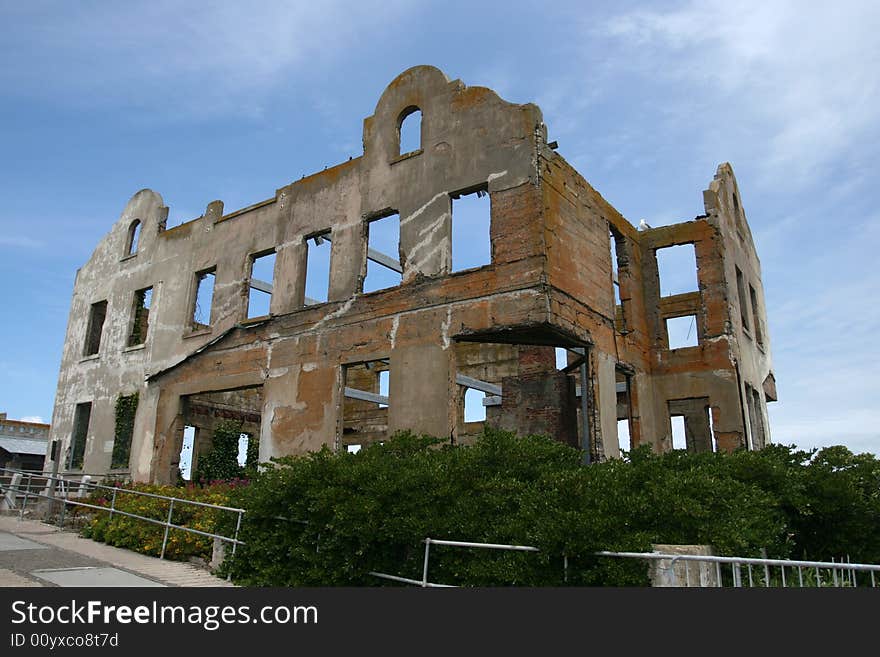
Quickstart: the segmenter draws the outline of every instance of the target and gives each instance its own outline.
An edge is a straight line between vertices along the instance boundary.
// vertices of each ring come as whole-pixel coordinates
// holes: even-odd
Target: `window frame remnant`
[[[692,242],[684,242],[658,247],[654,250],[655,260],[657,266],[658,282],[658,297],[665,298],[685,294],[700,292],[699,275],[699,268],[696,253],[696,245]],[[679,269],[679,263],[673,262],[676,258],[675,254],[683,254],[687,250],[689,254],[693,254],[693,288],[678,290],[684,285],[678,285],[679,279],[684,280],[683,275],[684,269]],[[668,294],[664,294],[664,280],[669,283],[671,279],[675,279],[676,285],[672,286]],[[691,259],[688,257],[688,271],[691,271],[690,266]],[[661,253],[670,255],[670,260],[666,259]],[[689,279],[688,286],[692,283]]]
[[[423,140],[423,114],[421,110],[418,106],[412,105],[405,108],[399,115],[396,128],[397,144],[397,157],[421,152]],[[410,118],[417,115],[418,125],[418,142],[414,148],[409,148],[410,133],[416,134],[412,129],[404,129],[408,121],[417,120]],[[407,150],[404,150],[404,141],[406,137]]]
[[[342,369],[343,396],[340,432],[339,449],[347,449],[348,445],[359,444],[365,447],[373,442],[382,441],[387,435],[391,401],[390,394],[382,394],[382,372],[388,372],[388,384],[390,388],[390,359],[386,357],[372,360],[343,364]],[[351,380],[353,371],[359,374],[360,382]],[[354,428],[365,423],[367,429]],[[377,412],[379,417],[369,417]],[[382,434],[378,437],[369,434]],[[371,425],[370,421],[378,424]]]
[[[698,347],[700,343],[699,328],[697,320],[698,318],[696,313],[688,313],[688,314],[665,317],[663,318],[665,337],[666,335],[666,349],[673,350]],[[673,344],[673,337],[680,338],[680,331],[670,332],[670,322],[676,322],[676,320],[691,320],[686,336],[681,343],[677,339]],[[693,344],[686,341],[690,339],[691,329],[693,327]]]
[[[85,342],[83,352],[83,357],[93,356],[99,354],[103,331],[103,327],[105,323],[108,303],[107,299],[91,304],[87,326]]]
[[[82,402],[75,405],[73,425],[70,442],[67,467],[68,470],[82,470],[84,463],[85,451],[86,451],[92,406],[92,402]]]
[[[213,295],[216,282],[216,266],[203,270],[195,273],[195,282],[192,300],[190,318],[190,327],[193,332],[197,331],[210,329],[212,325],[213,301]],[[207,304],[207,324],[198,320],[203,314],[202,301],[210,300]],[[208,290],[202,286],[207,282],[210,276],[210,292],[204,292],[208,299],[203,299],[203,290]]]
[[[127,347],[137,347],[145,344],[149,333],[149,319],[153,302],[153,295],[154,289],[152,285],[135,291],[133,299],[130,327],[127,340]]]
[[[366,259],[365,274],[360,284],[360,292],[366,294],[397,287],[402,284],[403,276],[403,267],[400,261],[376,248],[371,243],[371,236],[376,234],[370,229],[373,224],[397,217],[397,240],[396,249],[399,255],[400,247],[400,213],[395,209],[365,218],[365,227]],[[367,283],[370,278],[371,271],[376,272],[383,271],[370,267],[371,262],[400,275],[400,280],[396,280],[392,285],[384,285],[380,287],[372,287],[367,290]]]
[[[274,292],[274,279],[275,275],[274,271],[277,264],[277,252],[275,248],[251,254],[249,257],[249,265],[247,306],[245,316],[247,320],[263,317],[271,315],[272,300]],[[271,281],[266,281],[254,277],[254,270],[257,265],[257,261],[271,256],[274,257],[272,268],[273,272]],[[254,306],[254,300],[260,297],[254,297],[254,292],[268,295],[267,312],[260,314],[251,314]]]
[[[756,344],[760,347],[764,347],[763,331],[761,323],[761,317],[759,310],[757,295],[755,288],[749,283],[749,293],[751,304],[753,324],[753,328]]]
[[[744,333],[751,338],[750,331],[751,331],[748,314],[748,302],[745,290],[745,280],[742,272],[739,267],[735,264],[735,271],[737,291],[737,295],[739,306],[741,323]]]
[[[330,283],[330,279],[332,272],[332,247],[328,256],[328,264],[326,276],[326,288],[322,288],[323,295],[313,296],[309,296],[308,289],[310,282],[314,283],[316,277],[312,270],[315,268],[313,254],[314,254],[313,247],[316,249],[321,246],[326,241],[328,245],[332,245],[332,228],[328,228],[317,233],[311,234],[303,239],[306,245],[305,264],[304,270],[305,274],[303,306],[309,306],[329,302]]]
[[[129,226],[127,233],[124,257],[132,256],[137,254],[139,247],[139,242],[142,231],[142,223],[140,219],[134,219]]]
[[[450,274],[491,265],[493,261],[491,234],[491,196],[488,191],[488,182],[449,194],[450,202],[451,229],[450,242]],[[488,259],[468,258],[463,266],[456,266],[458,248],[464,241],[473,242],[475,238],[482,239],[484,227],[486,242],[488,249]],[[485,216],[481,212],[476,221],[471,215],[474,207],[473,202],[468,202],[467,220],[456,220],[455,203],[465,197],[475,196],[479,199],[486,198]]]

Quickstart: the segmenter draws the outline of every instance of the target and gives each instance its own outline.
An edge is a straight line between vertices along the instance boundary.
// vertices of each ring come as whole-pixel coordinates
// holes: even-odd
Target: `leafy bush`
[[[153,556],[160,556],[165,528],[160,525],[118,514],[111,516],[109,512],[95,511],[81,531],[84,536],[119,547],[125,548]],[[231,491],[237,486],[236,482],[229,482],[206,487],[187,486],[182,487],[141,484],[128,484],[126,488],[143,492],[220,505],[227,505]],[[187,560],[191,557],[199,557],[209,561],[212,555],[213,539],[177,529],[170,529],[164,557],[171,559]],[[221,516],[230,514],[214,509],[175,502],[171,523],[215,534]],[[169,500],[138,495],[119,491],[116,497],[114,509],[165,522],[168,518]],[[96,489],[85,502],[107,508],[111,507],[112,491],[105,489]]]
[[[829,558],[848,554],[855,560],[880,561],[880,463],[870,455],[853,456],[843,447],[812,453],[776,445],[759,452],[688,454],[679,450],[656,456],[643,446],[622,459],[582,467],[579,452],[549,439],[488,430],[470,447],[450,447],[435,439],[405,433],[352,454],[322,451],[304,456],[278,459],[252,480],[251,486],[233,491],[232,504],[246,508],[241,547],[234,563],[227,565],[236,581],[250,585],[377,585],[385,582],[368,574],[373,570],[420,580],[425,537],[537,546],[539,554],[431,546],[430,581],[467,585],[637,585],[646,583],[646,567],[640,562],[596,557],[599,550],[649,551],[653,543],[710,544],[718,554],[752,556]]]

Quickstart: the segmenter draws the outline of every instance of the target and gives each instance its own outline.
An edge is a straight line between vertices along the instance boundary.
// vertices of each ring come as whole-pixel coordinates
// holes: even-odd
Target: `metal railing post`
[[[423,570],[422,587],[428,587],[428,576],[429,556],[431,540],[430,538],[425,538],[425,550],[424,557]]]
[[[230,564],[227,575],[227,581],[231,581],[231,568],[234,563],[238,541],[238,538],[242,520],[243,511],[241,509],[238,513],[236,526],[234,534],[234,540],[230,560]]]
[[[171,523],[174,504],[174,498],[171,498],[165,529],[162,546],[161,552],[160,559],[164,559],[168,537],[170,529]]]
[[[111,501],[110,515],[110,519],[112,520],[115,510],[115,506],[117,491],[117,487],[114,487],[113,489]]]

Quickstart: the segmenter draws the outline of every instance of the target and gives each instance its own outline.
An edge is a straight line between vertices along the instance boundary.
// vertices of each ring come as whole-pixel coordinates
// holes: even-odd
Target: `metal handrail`
[[[797,580],[800,587],[805,587],[804,568],[816,573],[816,586],[822,586],[822,569],[829,576],[831,585],[837,587],[846,586],[847,582],[854,587],[858,586],[857,572],[870,573],[870,587],[877,587],[876,573],[880,573],[880,565],[836,561],[826,562],[820,561],[798,560],[683,554],[600,551],[595,555],[602,556],[660,561],[667,560],[671,563],[667,569],[671,572],[673,585],[677,587],[678,583],[674,565],[679,561],[685,563],[685,586],[690,586],[690,570],[687,565],[692,561],[715,565],[716,586],[723,586],[721,564],[731,565],[730,575],[734,587],[744,586],[742,566],[746,566],[748,578],[748,586],[752,587],[756,585],[752,566],[763,567],[763,587],[771,587],[771,567],[779,567],[781,587],[786,587],[790,585],[786,577],[786,568],[790,568],[797,573]]]
[[[6,468],[0,468],[0,472],[9,472],[28,476],[28,483],[23,490],[21,485],[6,487],[6,491],[14,492],[25,497],[24,503],[19,511],[21,519],[30,496],[62,503],[59,525],[63,529],[65,512],[68,505],[109,512],[111,517],[118,514],[165,527],[160,559],[164,559],[170,529],[176,529],[220,540],[233,544],[231,560],[234,560],[237,546],[246,544],[238,538],[245,509],[207,503],[153,493],[94,483],[87,481],[78,482],[67,479],[60,475],[38,474]],[[234,536],[230,537],[171,523],[175,503],[214,509],[238,514]],[[64,494],[55,496],[32,492],[32,480],[34,476],[47,482],[58,481],[68,484],[75,484],[81,487],[111,491],[112,493],[110,506],[95,505],[71,499]],[[119,493],[170,501],[166,520],[161,520],[132,513],[115,508],[117,496]]]
[[[428,570],[430,554],[430,548],[431,544],[448,546],[513,551],[540,552],[539,547],[529,546],[476,542],[459,541],[440,539],[433,539],[428,537],[423,540],[425,546],[422,579],[418,580],[389,574],[371,571],[367,574],[389,580],[416,585],[425,588],[452,588],[456,586],[437,583],[428,582]]]

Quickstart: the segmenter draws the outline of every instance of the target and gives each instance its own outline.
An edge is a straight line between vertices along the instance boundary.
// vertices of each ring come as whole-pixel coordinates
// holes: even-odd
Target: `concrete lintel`
[[[488,396],[488,395],[483,398],[482,403],[483,407],[494,406],[498,406],[502,405],[502,396]]]

